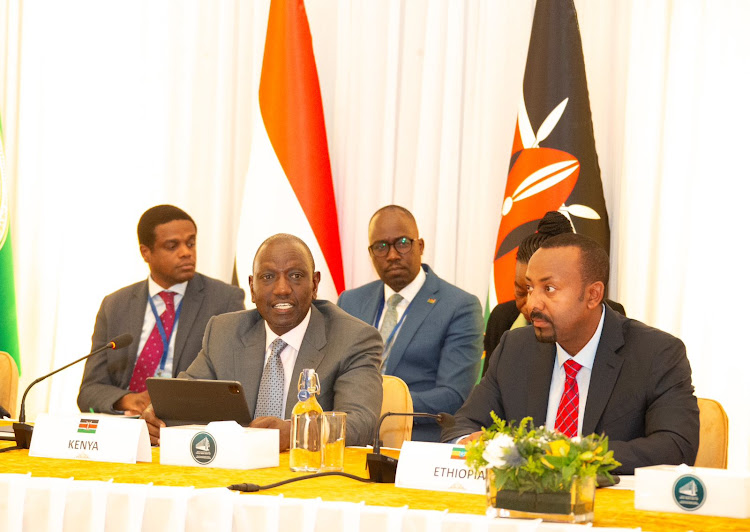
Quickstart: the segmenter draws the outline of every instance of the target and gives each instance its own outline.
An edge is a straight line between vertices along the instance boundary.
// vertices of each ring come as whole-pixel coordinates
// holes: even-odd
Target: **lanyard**
[[[396,335],[400,328],[410,309],[412,302],[410,302],[399,320],[394,328],[391,332],[385,343],[384,350],[384,354],[389,352]],[[383,297],[378,308],[378,311],[375,319],[373,325],[377,329],[385,306],[385,298]]]
[[[163,343],[163,352],[160,364],[160,370],[164,370],[168,354],[168,350],[172,335],[177,325],[180,316],[183,300],[184,302],[184,296],[181,300],[176,310],[174,323],[171,331],[169,337],[167,337],[162,321],[159,315],[151,295],[148,298],[151,309],[156,321],[156,325]]]

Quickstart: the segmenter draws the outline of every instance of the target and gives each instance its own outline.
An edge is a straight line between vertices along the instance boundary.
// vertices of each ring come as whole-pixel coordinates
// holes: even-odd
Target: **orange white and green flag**
[[[0,351],[8,352],[16,362],[20,374],[20,358],[18,336],[16,302],[14,280],[14,272],[10,230],[9,199],[8,183],[5,171],[5,162],[3,144],[2,122],[0,119]]]
[[[335,301],[345,287],[338,222],[321,95],[310,30],[303,0],[271,0],[257,103],[261,119],[255,121],[237,243],[236,270],[239,283],[246,286],[255,252],[263,240],[276,233],[290,233],[302,239],[311,248],[316,268],[322,273],[317,297]]]

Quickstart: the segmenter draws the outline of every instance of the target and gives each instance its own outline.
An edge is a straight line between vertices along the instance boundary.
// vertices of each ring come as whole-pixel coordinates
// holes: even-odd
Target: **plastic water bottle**
[[[292,411],[292,420],[289,462],[291,471],[311,472],[319,470],[321,465],[321,433],[322,409],[316,397],[321,391],[317,374],[313,369],[304,369],[299,376],[298,387],[298,401]]]

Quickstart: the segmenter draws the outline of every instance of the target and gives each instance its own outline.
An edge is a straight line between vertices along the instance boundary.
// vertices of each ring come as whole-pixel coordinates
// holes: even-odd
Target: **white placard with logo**
[[[484,471],[478,475],[465,464],[465,447],[461,445],[410,441],[405,441],[401,449],[395,482],[396,487],[478,494],[486,494]]]
[[[115,416],[93,414],[63,415],[40,414],[35,421],[29,456],[124,463],[151,462],[152,456],[147,426],[144,420]]]
[[[160,464],[239,469],[253,469],[279,466],[279,429],[243,428],[234,421],[211,422],[207,425],[192,425],[162,428],[160,434]]]
[[[750,471],[735,471],[719,469],[668,465],[635,468],[635,509],[739,518],[750,518]]]

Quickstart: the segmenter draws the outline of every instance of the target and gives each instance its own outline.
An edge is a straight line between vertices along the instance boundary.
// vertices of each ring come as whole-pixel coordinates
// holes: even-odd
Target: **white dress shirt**
[[[579,393],[578,433],[581,437],[585,408],[594,360],[602,332],[605,312],[602,305],[602,315],[595,333],[586,345],[572,358],[560,345],[556,342],[557,353],[551,381],[548,403],[546,422],[546,427],[551,430],[555,430],[555,423],[560,401],[564,392],[566,376],[563,364],[571,358],[582,366],[576,377]]]
[[[166,305],[158,294],[163,291],[167,290],[175,293],[174,300],[174,307],[176,312],[185,293],[188,282],[187,281],[177,284],[165,289],[159,285],[149,275],[148,282],[148,289],[159,316],[166,310]],[[156,325],[156,320],[150,305],[147,301],[142,330],[137,353],[140,355],[152,331]],[[172,378],[172,372],[175,340],[179,321],[174,325],[169,344],[167,357],[163,372],[158,365],[154,376],[159,377],[168,378]]]
[[[426,274],[420,265],[419,271],[415,279],[400,291],[399,293],[403,298],[396,307],[397,313],[397,323],[402,317],[411,302],[416,296],[426,280]],[[384,283],[384,306],[378,321],[376,328],[380,331],[387,309],[387,303],[391,295],[396,293],[393,289]],[[393,340],[395,341],[395,336]]]
[[[302,342],[310,321],[311,315],[311,309],[309,309],[305,317],[295,328],[280,336],[273,332],[270,328],[267,322],[264,321],[266,336],[266,347],[264,361],[264,367],[271,353],[271,344],[279,337],[287,344],[279,355],[284,369],[284,390],[282,406],[282,412],[286,412],[286,403],[296,361]],[[297,384],[298,374],[295,378],[295,387]]]

